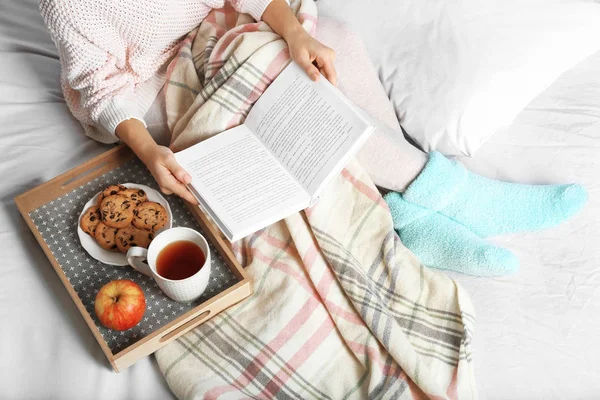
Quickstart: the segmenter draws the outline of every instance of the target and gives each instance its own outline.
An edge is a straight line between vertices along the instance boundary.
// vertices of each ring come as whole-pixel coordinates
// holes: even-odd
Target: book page
[[[348,154],[366,131],[369,126],[346,102],[341,99],[333,86],[322,75],[318,82],[313,82],[297,64],[291,63],[275,80],[254,106],[245,123],[299,182],[311,196],[315,195],[321,185],[330,175],[343,167],[342,161],[348,158]]]
[[[176,154],[176,159],[192,177],[191,185],[196,195],[202,196],[202,202],[211,209],[233,234],[243,231],[252,232],[287,216],[282,214],[295,212],[307,206],[310,197],[292,176],[245,126],[241,125],[202,142]]]

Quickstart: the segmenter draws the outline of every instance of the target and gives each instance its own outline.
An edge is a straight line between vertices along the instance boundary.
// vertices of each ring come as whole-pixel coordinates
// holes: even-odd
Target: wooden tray
[[[237,281],[223,291],[198,304],[188,305],[187,309],[180,307],[180,316],[173,311],[174,316],[166,325],[158,326],[118,351],[108,345],[101,330],[106,328],[101,327],[89,304],[90,300],[86,300],[87,307],[66,274],[43,235],[32,218],[32,213],[37,213],[40,208],[53,203],[86,185],[105,176],[126,163],[135,163],[135,155],[125,146],[119,146],[15,198],[16,203],[20,212],[33,233],[102,349],[115,371],[121,371],[202,323],[208,320],[227,308],[241,301],[252,293],[251,283],[245,271],[237,261],[220,232],[198,208],[187,203],[184,204],[202,232],[224,262]],[[65,245],[80,246],[78,239],[71,234],[70,243]],[[157,296],[164,296],[161,291]],[[115,267],[126,269],[131,267]],[[111,333],[120,334],[112,330]]]

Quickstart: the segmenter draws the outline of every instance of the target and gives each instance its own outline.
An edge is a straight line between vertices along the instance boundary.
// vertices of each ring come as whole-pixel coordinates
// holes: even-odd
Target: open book
[[[316,201],[329,182],[338,174],[375,129],[363,112],[349,102],[347,98],[323,77],[314,83],[298,65],[292,62],[271,84],[256,103],[243,124],[222,133],[175,154],[177,161],[193,178],[188,186],[202,208],[215,222],[229,240],[233,242],[312,205]]]

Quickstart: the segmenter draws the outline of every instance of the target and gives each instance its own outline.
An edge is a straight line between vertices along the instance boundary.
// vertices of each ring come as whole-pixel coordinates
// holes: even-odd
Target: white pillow
[[[426,151],[437,150],[450,155],[462,154],[471,155],[500,127],[510,124],[518,112],[562,73],[600,49],[600,4],[578,1],[530,0],[318,0],[319,14],[346,21],[361,34],[404,129]]]

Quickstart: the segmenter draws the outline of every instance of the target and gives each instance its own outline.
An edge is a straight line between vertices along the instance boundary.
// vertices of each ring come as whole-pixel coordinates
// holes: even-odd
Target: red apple
[[[121,331],[129,329],[137,325],[144,315],[146,307],[146,302],[144,294],[139,285],[129,280],[116,280],[108,283],[101,288],[97,294],[95,301],[95,312],[100,321],[105,327]]]

